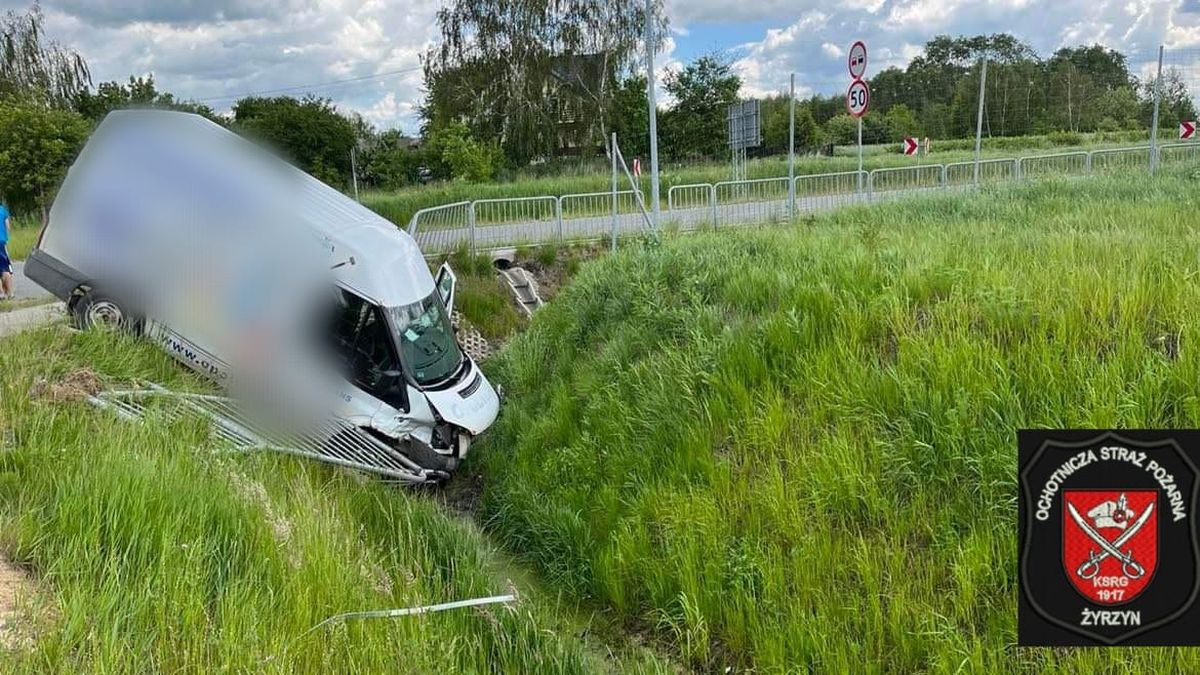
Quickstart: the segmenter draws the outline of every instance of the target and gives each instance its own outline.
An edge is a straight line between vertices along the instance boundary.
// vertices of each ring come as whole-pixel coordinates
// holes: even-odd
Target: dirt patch
[[[36,583],[25,570],[0,555],[0,650],[15,651],[31,649],[34,643],[38,624],[36,613],[30,612],[30,605],[37,590]]]
[[[431,488],[434,498],[445,507],[455,512],[473,519],[479,516],[485,484],[485,477],[480,471],[474,470],[469,473],[461,470],[451,480]]]
[[[68,373],[56,382],[51,382],[46,378],[39,378],[34,382],[29,391],[29,398],[58,402],[80,401],[98,393],[102,390],[103,384],[98,374],[90,368],[85,368]]]
[[[583,263],[597,258],[608,253],[608,245],[601,242],[593,242],[563,248],[554,252],[553,256],[544,253],[540,250],[530,251],[519,250],[514,264],[528,271],[534,280],[540,297],[545,302],[551,301],[576,273]]]

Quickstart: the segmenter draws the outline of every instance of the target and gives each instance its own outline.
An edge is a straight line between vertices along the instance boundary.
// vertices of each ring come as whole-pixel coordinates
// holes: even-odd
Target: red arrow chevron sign
[[[912,156],[917,154],[919,149],[919,143],[917,139],[912,137],[905,137],[903,141],[902,150],[904,155]]]
[[[1196,125],[1196,121],[1181,121],[1179,127],[1179,139],[1191,139],[1195,137]]]

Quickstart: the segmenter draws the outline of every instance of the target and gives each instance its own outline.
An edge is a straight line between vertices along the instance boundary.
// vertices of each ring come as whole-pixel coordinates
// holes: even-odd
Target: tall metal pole
[[[862,128],[863,124],[861,115],[857,120],[858,157],[858,170],[857,174],[858,190],[861,193],[863,189],[862,179],[863,167]]]
[[[352,178],[355,200],[360,202],[359,193],[357,173],[355,148],[351,147],[351,158]]]
[[[617,248],[618,224],[618,170],[617,147],[617,134],[613,132],[611,138],[610,150],[612,169],[612,220],[611,224],[612,232],[612,237],[611,248],[614,253]],[[636,184],[633,188],[637,189]]]
[[[977,126],[975,142],[974,175],[974,184],[978,186],[980,179],[981,145],[985,97],[985,91],[988,61],[985,56],[982,60],[977,119]]]
[[[1154,175],[1158,166],[1158,132],[1162,86],[1162,72],[1164,48],[1160,45],[1158,60],[1157,74],[1155,82],[1155,88],[1151,135],[1150,140],[1150,173]]]
[[[647,69],[647,94],[649,110],[649,119],[651,178],[651,196],[654,228],[658,228],[660,223],[659,174],[657,132],[656,87],[655,67],[654,63],[655,55],[655,24],[653,6],[654,0],[646,0],[645,33]]]
[[[790,117],[789,140],[789,206],[791,219],[795,219],[796,213],[795,170],[795,118],[796,110],[795,87],[795,74],[792,72],[790,80]]]

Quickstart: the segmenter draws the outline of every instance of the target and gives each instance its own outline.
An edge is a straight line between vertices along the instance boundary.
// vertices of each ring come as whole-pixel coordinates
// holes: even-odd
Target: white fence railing
[[[790,183],[787,177],[672,186],[667,193],[663,222],[688,231],[706,225],[717,226],[787,219],[793,212],[810,212],[934,190],[1057,176],[1078,176],[1150,169],[1151,146],[1139,146],[949,163],[883,168],[867,172],[856,171],[798,176]],[[615,205],[613,192],[479,200],[423,209],[412,217],[408,229],[428,256],[445,253],[464,246],[474,250],[604,238],[614,232],[636,232],[644,230],[647,217],[642,210],[648,199],[639,191],[617,191]],[[1159,163],[1169,165],[1200,160],[1200,143],[1180,143],[1158,146]]]
[[[977,162],[961,162],[946,164],[944,174],[945,185],[952,186],[973,185],[976,181],[976,166],[978,163],[978,183],[994,183],[1014,180],[1019,177],[1019,160],[1013,159],[994,159]]]
[[[1019,173],[1024,178],[1036,178],[1050,176],[1066,176],[1087,174],[1090,168],[1091,153],[1081,151],[1030,156],[1019,158]]]

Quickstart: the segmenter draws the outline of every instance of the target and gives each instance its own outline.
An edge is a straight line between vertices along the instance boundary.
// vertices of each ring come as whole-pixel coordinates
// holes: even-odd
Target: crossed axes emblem
[[[1068,503],[1067,507],[1071,517],[1087,536],[1102,548],[1100,552],[1090,551],[1088,559],[1075,572],[1080,578],[1090,580],[1099,573],[1101,562],[1111,556],[1122,562],[1122,571],[1126,577],[1137,580],[1145,574],[1145,568],[1133,558],[1132,551],[1123,554],[1119,548],[1132,538],[1146,523],[1153,511],[1154,503],[1150,504],[1137,521],[1116,539],[1110,542],[1084,519],[1072,504]]]

